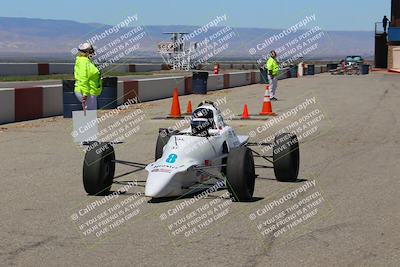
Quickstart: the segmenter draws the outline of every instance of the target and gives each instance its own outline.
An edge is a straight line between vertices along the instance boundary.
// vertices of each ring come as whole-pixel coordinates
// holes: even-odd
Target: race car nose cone
[[[172,174],[158,173],[150,173],[146,181],[145,188],[145,195],[149,197],[157,198],[173,196],[175,191],[180,188],[180,186],[174,183],[173,178],[174,178]]]
[[[158,188],[146,185],[145,190],[145,196],[155,198],[159,198],[168,196],[168,191],[163,188]]]

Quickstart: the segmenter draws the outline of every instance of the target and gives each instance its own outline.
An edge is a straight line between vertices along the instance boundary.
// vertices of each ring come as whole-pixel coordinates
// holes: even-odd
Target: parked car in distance
[[[347,56],[345,59],[345,63],[347,66],[351,66],[357,64],[362,65],[364,63],[364,59],[360,56]]]

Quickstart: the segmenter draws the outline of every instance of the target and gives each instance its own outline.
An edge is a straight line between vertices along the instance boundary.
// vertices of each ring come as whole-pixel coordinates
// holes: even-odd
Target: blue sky
[[[146,25],[203,25],[218,15],[227,14],[228,20],[226,24],[236,27],[281,28],[289,27],[307,15],[316,14],[317,18],[317,24],[326,30],[374,30],[374,22],[380,21],[385,14],[390,18],[390,0],[272,0],[248,0],[244,1],[236,0],[203,0],[199,1],[181,0],[107,0],[70,0],[66,1],[54,0],[10,0],[1,2],[0,17],[23,17],[53,19],[65,19],[83,22],[97,22],[111,24],[116,24],[128,15],[139,14],[139,24]]]

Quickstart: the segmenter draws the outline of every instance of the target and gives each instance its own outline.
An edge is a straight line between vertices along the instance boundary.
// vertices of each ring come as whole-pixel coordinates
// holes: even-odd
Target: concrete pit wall
[[[36,63],[0,63],[0,76],[23,76],[34,75],[38,75],[38,64]]]
[[[8,123],[10,122],[14,122],[15,120],[15,89],[13,88],[1,88],[0,91],[0,124]]]
[[[215,75],[216,74],[213,74],[209,75],[207,83],[207,91],[211,91],[223,89],[224,87],[224,79],[223,74],[219,74]]]
[[[183,95],[185,91],[185,86],[184,77],[183,76],[179,77],[158,78],[148,79],[142,79],[138,80],[138,90],[139,101],[142,102],[150,101],[165,98],[171,97],[173,93],[173,89],[176,88],[178,89],[179,95]]]

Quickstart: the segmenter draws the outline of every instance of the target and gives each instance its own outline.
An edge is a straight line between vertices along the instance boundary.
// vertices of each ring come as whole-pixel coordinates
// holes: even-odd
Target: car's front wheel
[[[115,170],[115,155],[113,147],[109,144],[96,142],[90,145],[85,155],[83,166],[83,183],[85,191],[90,195],[105,195],[109,193],[113,181]]]
[[[298,140],[295,134],[284,133],[275,137],[274,145],[273,150],[273,164],[275,176],[278,181],[287,182],[291,182],[296,181],[298,176],[299,170],[299,164],[300,160],[299,145]]]
[[[244,146],[244,147],[235,148],[230,151],[228,155],[227,162],[226,175],[227,187],[230,194],[235,200],[240,202],[244,201],[248,201],[252,199],[255,185],[255,171],[254,160],[252,152],[249,148]]]

